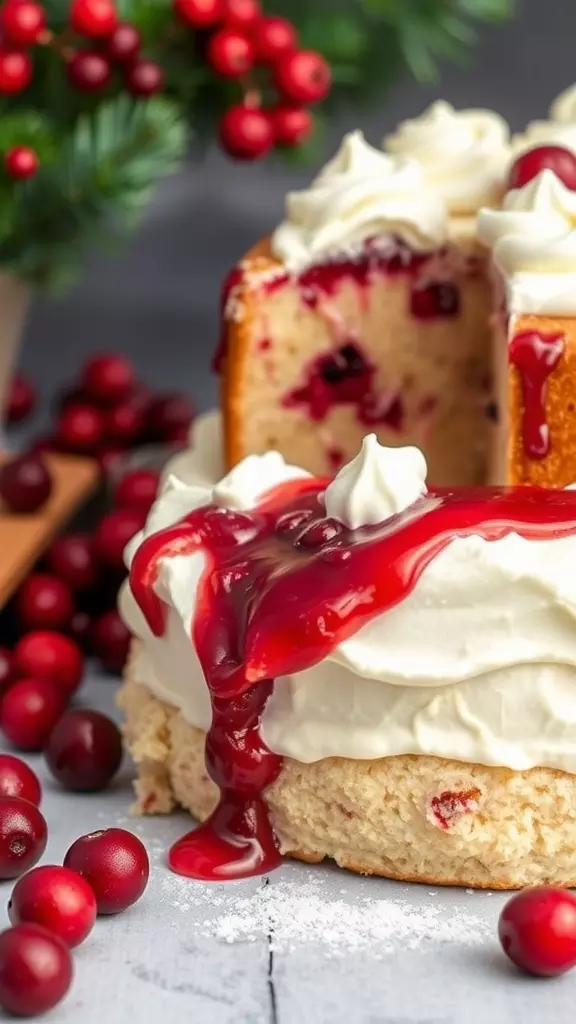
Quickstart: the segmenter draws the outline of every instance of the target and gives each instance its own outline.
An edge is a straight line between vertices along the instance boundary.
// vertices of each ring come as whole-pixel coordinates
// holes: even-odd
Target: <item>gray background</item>
[[[103,347],[120,349],[135,357],[143,375],[160,386],[185,386],[203,409],[216,399],[216,383],[208,371],[216,336],[218,287],[224,274],[257,237],[271,229],[281,217],[284,192],[309,180],[311,172],[233,164],[214,151],[203,163],[189,165],[177,177],[163,184],[141,230],[118,259],[93,258],[79,287],[62,302],[37,304],[32,316],[21,362],[47,393],[75,371],[86,351]],[[440,95],[457,105],[494,107],[509,119],[514,129],[520,130],[530,118],[545,116],[551,99],[576,79],[576,0],[518,0],[518,16],[513,22],[483,31],[481,45],[466,68],[445,67],[439,85],[424,89],[407,78],[386,96],[378,113],[354,115],[334,126],[327,146],[335,146],[344,129],[360,124],[374,143],[402,117],[413,116]]]

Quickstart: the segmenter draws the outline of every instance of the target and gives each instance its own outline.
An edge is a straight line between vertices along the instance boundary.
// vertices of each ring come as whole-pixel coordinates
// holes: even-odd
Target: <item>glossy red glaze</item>
[[[509,362],[517,368],[521,378],[523,397],[523,417],[522,428],[524,452],[531,459],[542,459],[548,454],[550,447],[550,438],[546,410],[547,384],[550,375],[556,367],[563,353],[565,343],[563,334],[546,335],[535,332],[523,332],[514,336],[509,343]]]
[[[406,598],[429,563],[453,538],[475,534],[493,542],[513,531],[533,540],[572,535],[576,530],[576,492],[527,489],[431,491],[408,510],[377,525],[353,531],[324,515],[323,494],[326,480],[311,478],[287,483],[274,491],[254,510],[240,513],[209,506],[195,510],[176,524],[146,540],[136,552],[131,569],[131,588],[153,633],[160,636],[165,630],[167,607],[153,589],[162,558],[204,550],[207,565],[199,585],[192,637],[208,684],[212,706],[212,723],[206,742],[206,768],[222,794],[217,809],[205,824],[176,843],[170,854],[170,866],[182,874],[205,879],[241,878],[272,869],[280,858],[262,794],[281,770],[281,758],[265,747],[258,726],[276,677],[302,671],[324,659],[339,643],[355,634],[362,626]]]

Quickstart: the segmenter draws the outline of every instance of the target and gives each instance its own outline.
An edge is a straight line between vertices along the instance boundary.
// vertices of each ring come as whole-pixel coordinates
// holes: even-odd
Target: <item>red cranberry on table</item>
[[[42,750],[58,720],[66,709],[67,699],[63,690],[50,680],[29,678],[16,681],[3,696],[0,706],[0,728],[9,741],[19,750],[32,752]]]
[[[277,16],[269,16],[260,18],[252,33],[258,62],[269,64],[274,64],[286,54],[296,49],[298,40],[296,28],[288,19]]]
[[[272,120],[268,113],[259,109],[241,103],[230,107],[224,114],[219,124],[219,136],[222,147],[229,155],[238,160],[255,160],[263,158],[274,145],[274,133]]]
[[[44,505],[52,493],[53,483],[51,474],[42,456],[37,453],[30,453],[11,460],[0,467],[0,497],[9,511],[16,514],[29,514],[35,512]]]
[[[73,533],[59,537],[52,543],[47,553],[47,564],[50,572],[63,581],[74,590],[85,590],[94,586],[98,579],[98,567],[91,538],[88,534]]]
[[[34,924],[23,924],[6,930],[0,934],[0,1006],[15,1016],[30,1017],[47,1012],[63,999],[71,985],[73,974],[73,963],[69,949],[60,938],[41,926]]]
[[[137,836],[123,829],[111,828],[81,837],[74,842],[64,858],[64,865],[82,875],[91,886],[95,894],[99,914],[109,915],[124,911],[141,897],[147,886],[149,875],[149,860],[145,847]]]
[[[95,550],[102,563],[110,568],[122,571],[124,566],[123,553],[127,544],[137,532],[143,528],[146,520],[146,511],[141,509],[128,508],[120,508],[112,511],[105,515],[97,527],[95,538]]]
[[[62,410],[58,420],[56,431],[59,444],[66,451],[82,454],[92,454],[97,451],[105,435],[105,418],[100,410],[87,403],[71,403]]]
[[[106,434],[112,444],[123,445],[131,445],[138,441],[143,431],[144,425],[144,409],[142,403],[134,401],[126,401],[109,410],[106,420]]]
[[[114,498],[117,506],[123,508],[132,508],[141,509],[148,512],[157,495],[159,482],[159,473],[153,470],[145,469],[131,471],[122,478],[116,488]]]
[[[75,610],[73,595],[70,589],[64,582],[49,574],[33,573],[21,586],[16,598],[16,611],[19,623],[24,628],[29,630],[42,629],[65,629]]]
[[[68,631],[71,637],[85,653],[90,652],[91,648],[91,631],[92,625],[90,616],[88,612],[83,610],[77,610],[72,617],[69,624]]]
[[[45,850],[47,839],[47,828],[45,819],[36,805],[21,798],[5,796],[0,796],[0,879],[6,880],[19,877],[35,865]]]
[[[498,927],[500,942],[505,953],[518,967],[534,975],[548,977],[562,974],[576,965],[576,896],[569,891],[550,887],[541,887],[522,891],[511,898],[502,911]]]
[[[77,643],[69,637],[55,631],[47,630],[38,630],[27,634],[19,640],[14,650],[14,663],[20,675],[50,681],[60,688],[66,696],[70,696],[78,687],[82,679],[84,664],[83,654]]]
[[[521,188],[536,177],[542,170],[549,169],[571,190],[576,190],[576,154],[567,148],[556,145],[543,145],[527,151],[518,156],[512,165],[509,173],[508,188],[513,189]]]
[[[122,742],[119,729],[111,719],[97,711],[79,709],[69,711],[62,716],[49,737],[45,752],[46,761],[53,775],[67,789],[79,792],[96,792],[105,788],[117,772],[122,760]]]
[[[2,753],[0,757],[0,796],[15,797],[25,800],[37,806],[40,805],[42,794],[41,785],[35,773],[23,760],[12,755]]]
[[[15,374],[11,380],[8,391],[6,407],[6,419],[9,424],[15,424],[23,421],[33,412],[37,399],[36,391],[32,385],[25,377],[20,374]]]
[[[178,428],[189,428],[195,418],[195,410],[189,398],[183,394],[175,392],[158,396],[152,399],[147,409],[146,422],[147,431],[153,439],[161,441],[169,439],[172,432]]]
[[[131,635],[116,609],[111,609],[98,617],[93,623],[91,637],[93,653],[102,663],[105,669],[111,673],[120,674],[125,666],[128,656],[131,640]]]
[[[93,928],[97,914],[96,898],[89,884],[82,876],[66,867],[53,865],[44,865],[35,868],[20,878],[13,890],[8,906],[9,919],[13,925],[28,923],[41,925],[64,941],[71,949],[83,942]]]
[[[320,53],[310,50],[294,50],[281,58],[278,62],[275,69],[275,84],[282,98],[296,104],[309,104],[318,102],[324,99],[330,90],[332,82],[332,76],[330,66]]]
[[[128,397],[135,385],[136,381],[134,369],[130,361],[121,355],[110,353],[101,353],[96,355],[85,364],[81,378],[81,386],[86,394],[95,401],[110,405],[114,405]]]
[[[11,651],[5,647],[0,647],[0,694],[10,686],[16,677],[13,655]]]

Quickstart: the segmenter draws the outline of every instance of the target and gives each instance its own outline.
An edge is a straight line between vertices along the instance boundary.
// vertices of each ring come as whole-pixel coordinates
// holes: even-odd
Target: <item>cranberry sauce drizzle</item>
[[[291,391],[284,397],[283,404],[288,408],[301,405],[306,405],[309,417],[315,421],[322,421],[334,406],[349,404],[355,408],[358,422],[365,426],[385,425],[396,431],[401,431],[404,421],[404,407],[401,396],[395,393],[378,394],[374,383],[376,368],[362,352],[359,345],[355,341],[350,341],[335,350],[317,357],[307,367],[304,383]]]
[[[564,338],[562,334],[546,335],[531,331],[517,334],[509,342],[509,362],[517,368],[521,378],[523,401],[523,443],[525,454],[532,459],[543,459],[549,453],[550,439],[546,413],[547,380],[556,367],[564,351]]]
[[[168,609],[153,588],[163,558],[202,550],[207,562],[198,588],[193,640],[205,674],[212,705],[212,722],[206,741],[206,770],[220,789],[220,801],[212,817],[173,846],[169,865],[180,874],[203,879],[241,878],[273,869],[280,858],[263,795],[281,768],[282,759],[267,748],[259,733],[259,723],[276,677],[304,670],[319,662],[342,641],[354,635],[365,623],[405,599],[426,567],[454,538],[475,534],[493,542],[514,531],[531,540],[559,538],[576,532],[576,492],[527,488],[442,490],[429,493],[407,510],[375,526],[352,530],[324,515],[323,494],[327,480],[314,478],[289,482],[273,491],[256,509],[241,513],[208,506],[195,510],[179,522],[144,541],[134,557],[130,575],[132,591],[154,635],[163,635]]]

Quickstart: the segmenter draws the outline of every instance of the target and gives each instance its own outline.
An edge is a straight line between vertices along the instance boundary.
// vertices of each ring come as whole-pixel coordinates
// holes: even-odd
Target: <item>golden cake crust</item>
[[[265,795],[283,853],[312,864],[330,858],[353,872],[429,884],[509,890],[539,883],[572,886],[576,883],[576,776],[541,767],[524,772],[408,754],[370,761],[331,758],[307,765],[286,758],[279,776]],[[129,665],[119,701],[125,713],[125,737],[138,768],[136,810],[140,813],[165,813],[179,804],[203,821],[215,806],[218,792],[206,773],[204,761],[205,733],[189,725],[176,709],[156,699],[146,687],[133,678]]]

